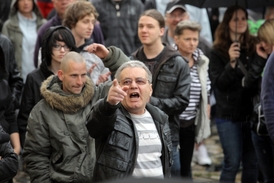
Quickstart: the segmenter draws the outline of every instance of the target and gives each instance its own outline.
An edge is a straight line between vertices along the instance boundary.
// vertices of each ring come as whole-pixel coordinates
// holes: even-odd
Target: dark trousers
[[[180,156],[181,172],[181,176],[186,179],[191,180],[192,180],[192,174],[191,165],[194,147],[195,141],[195,125],[193,124],[189,125],[191,126],[185,127],[181,127],[180,130]]]

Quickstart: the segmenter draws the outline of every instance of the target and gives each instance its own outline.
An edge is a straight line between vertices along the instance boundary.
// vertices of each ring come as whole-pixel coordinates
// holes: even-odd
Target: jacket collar
[[[54,109],[60,110],[61,111],[65,113],[75,113],[85,106],[90,102],[94,95],[94,85],[91,80],[91,79],[87,77],[86,83],[80,95],[65,93],[62,89],[62,83],[59,79],[58,77],[53,75],[54,76],[51,76],[42,83],[41,89],[41,93],[42,95],[45,99],[48,104]]]

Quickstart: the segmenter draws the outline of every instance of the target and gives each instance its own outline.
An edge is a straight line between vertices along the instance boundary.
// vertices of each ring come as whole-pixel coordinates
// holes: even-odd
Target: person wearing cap
[[[179,1],[172,1],[167,4],[165,14],[166,26],[165,33],[162,38],[162,41],[170,45],[175,47],[174,37],[175,35],[175,29],[177,25],[180,21],[186,20],[193,19],[190,15],[185,5],[184,5]],[[210,57],[211,43],[204,38],[202,31],[206,29],[204,29],[202,28],[199,39],[199,43],[198,48],[202,50],[207,57]],[[201,24],[202,26],[206,26],[205,24]],[[199,19],[194,21],[198,21],[199,23]]]

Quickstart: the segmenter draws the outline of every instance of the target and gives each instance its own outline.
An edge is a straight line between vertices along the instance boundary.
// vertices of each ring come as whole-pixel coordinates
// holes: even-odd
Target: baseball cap
[[[166,7],[166,11],[164,12],[168,13],[172,13],[175,9],[179,8],[185,11],[186,13],[186,6],[185,8],[184,4],[183,4],[178,0],[174,0],[176,1],[172,1],[168,3]]]

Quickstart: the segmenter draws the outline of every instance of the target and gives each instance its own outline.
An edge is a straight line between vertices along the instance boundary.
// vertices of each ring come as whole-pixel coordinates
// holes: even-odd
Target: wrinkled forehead
[[[125,68],[121,71],[120,78],[122,80],[127,78],[132,79],[139,78],[143,78],[147,79],[148,76],[146,72],[143,68],[139,67],[127,67]]]

